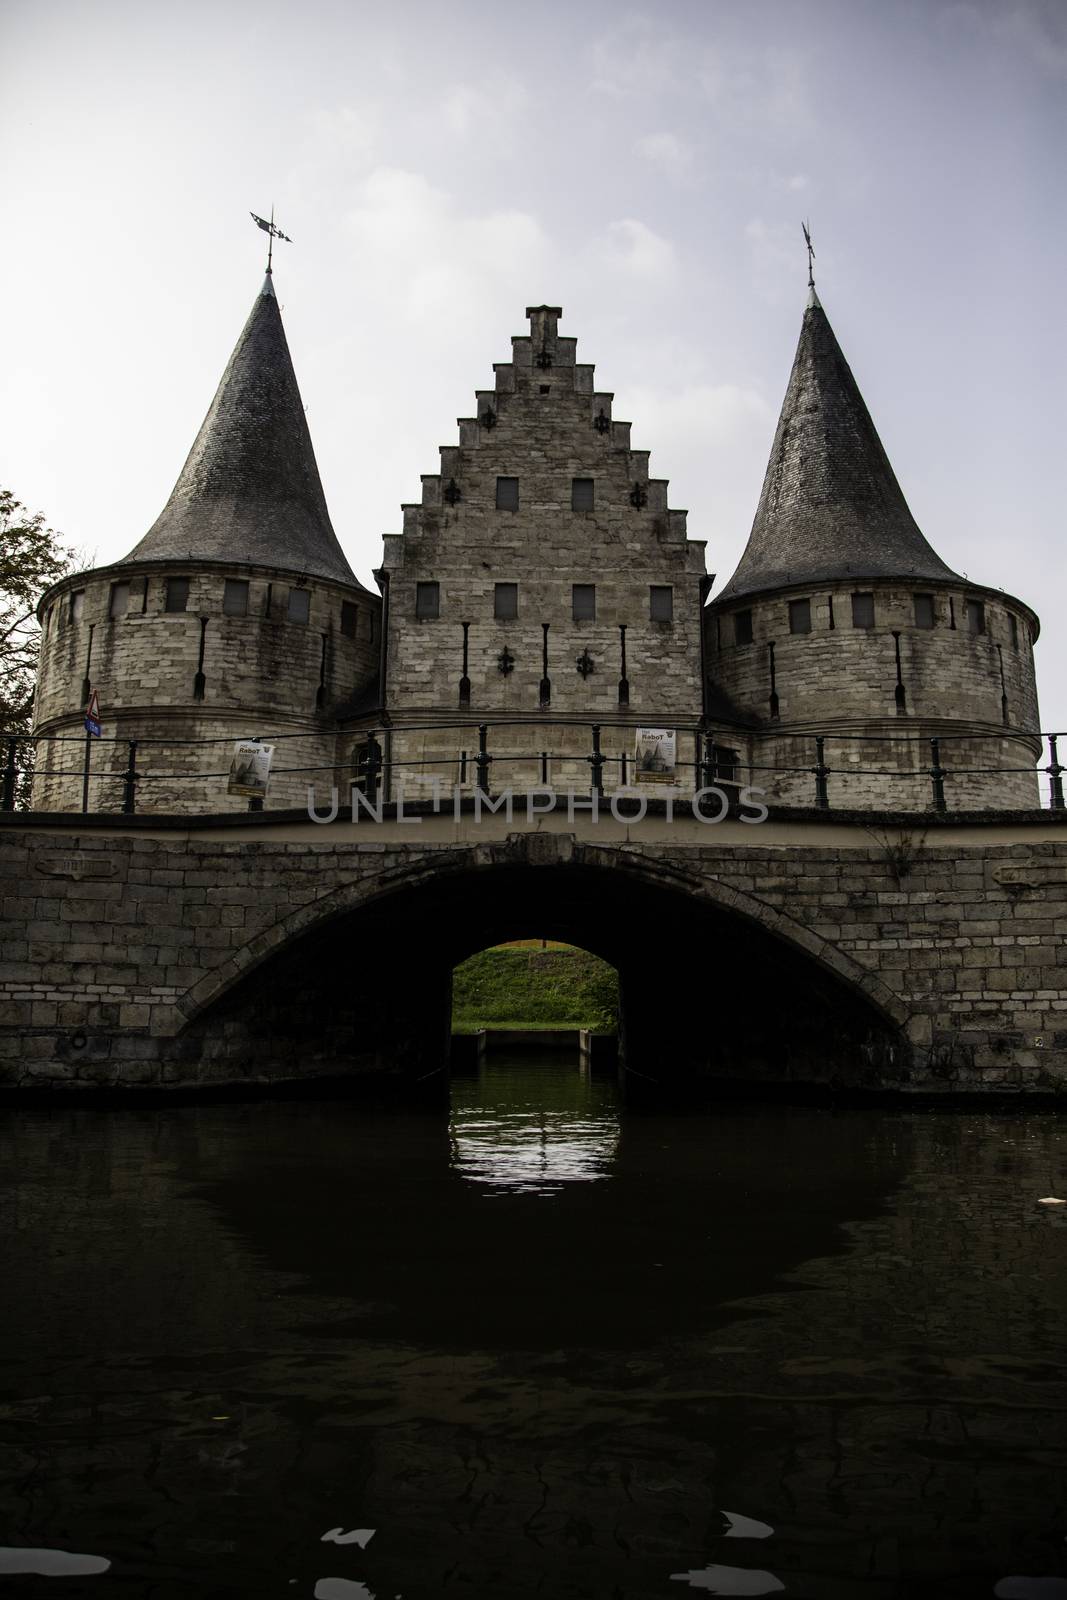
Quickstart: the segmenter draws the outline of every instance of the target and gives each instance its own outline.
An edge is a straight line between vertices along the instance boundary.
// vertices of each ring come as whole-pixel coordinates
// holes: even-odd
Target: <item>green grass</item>
[[[504,946],[482,951],[457,967],[453,975],[453,1032],[468,1033],[484,1029],[547,1029],[584,1028],[599,1032],[616,1032],[618,1014],[618,980],[614,969],[589,952],[561,945],[542,950],[538,942],[530,941],[528,946]]]

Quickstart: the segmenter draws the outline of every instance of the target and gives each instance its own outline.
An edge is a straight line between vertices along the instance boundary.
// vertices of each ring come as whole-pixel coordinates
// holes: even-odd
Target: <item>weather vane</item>
[[[274,239],[279,239],[288,242],[292,242],[291,238],[283,233],[274,223],[274,210],[272,205],[270,221],[250,212],[252,219],[260,229],[267,232],[269,237],[268,256],[266,271],[269,276],[272,272],[272,251]]]
[[[814,255],[815,255],[812,243],[810,231],[810,221],[806,221],[802,223],[803,234],[805,238],[808,256],[809,277],[808,282],[810,288],[814,289],[813,267]]]

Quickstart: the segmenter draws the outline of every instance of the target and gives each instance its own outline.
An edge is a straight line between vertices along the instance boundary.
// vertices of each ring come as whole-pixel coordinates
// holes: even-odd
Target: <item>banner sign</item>
[[[274,747],[249,740],[236,741],[227,786],[227,794],[261,799],[266,796]]]
[[[634,778],[636,782],[653,783],[674,783],[676,776],[676,735],[674,730],[646,728],[637,728],[636,733],[635,766]]]

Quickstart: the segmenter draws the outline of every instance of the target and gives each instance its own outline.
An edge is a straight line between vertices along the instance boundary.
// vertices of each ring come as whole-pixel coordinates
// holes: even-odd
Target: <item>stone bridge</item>
[[[440,1088],[447,1079],[451,969],[471,952],[508,939],[543,936],[577,943],[610,961],[620,972],[625,1081],[664,1093],[747,1085],[821,1085],[844,1091],[1063,1093],[1067,1086],[1067,836],[1063,813],[963,816],[776,814],[757,826],[734,815],[714,826],[652,806],[640,824],[559,811],[533,818],[420,813],[317,825],[298,813],[193,818],[8,814],[0,827],[6,945],[0,976],[0,1074],[8,1090],[234,1086],[341,1076],[408,1094]]]

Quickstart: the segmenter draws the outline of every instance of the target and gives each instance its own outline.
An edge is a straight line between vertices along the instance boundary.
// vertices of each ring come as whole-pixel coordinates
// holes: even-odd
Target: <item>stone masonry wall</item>
[[[324,768],[334,761],[334,711],[377,673],[381,601],[367,592],[268,569],[241,567],[209,569],[168,565],[114,567],[68,579],[51,594],[46,605],[37,719],[40,776],[34,782],[34,805],[43,811],[80,810],[82,796],[84,677],[98,689],[105,737],[94,744],[93,771],[119,774],[127,767],[127,740],[139,740],[138,765],[145,777],[138,790],[138,809],[179,812],[244,810],[248,801],[224,793],[233,739],[282,736],[273,767]],[[309,776],[272,774],[270,805],[302,804]],[[233,617],[222,612],[226,577],[249,581],[248,614]],[[91,808],[121,810],[121,784],[105,780],[92,784]],[[166,578],[189,577],[190,591],[185,611],[165,611]],[[305,624],[287,620],[288,592],[296,587],[310,591],[309,621]],[[112,584],[130,582],[129,609],[121,618],[109,617]],[[341,603],[356,605],[356,635],[341,633]],[[203,637],[204,698],[193,694]],[[84,592],[82,618],[72,620],[71,595]]]
[[[7,825],[0,832],[6,938],[0,984],[3,1076],[7,1084],[170,1084],[203,1081],[197,1060],[180,1054],[186,1029],[258,962],[325,928],[327,913],[356,912],[385,887],[408,897],[417,917],[420,892],[464,867],[489,874],[518,863],[535,872],[575,861],[605,876],[600,882],[654,884],[681,898],[677,903],[704,902],[740,926],[762,930],[881,1009],[906,1044],[912,1065],[890,1085],[901,1090],[1067,1090],[1067,840],[1060,817],[928,830],[772,822],[651,830],[579,825],[571,832],[556,819],[543,831],[508,836],[503,826],[449,826],[428,816],[420,826],[291,825],[221,833]],[[600,932],[596,897],[583,901],[580,915],[593,948]],[[692,994],[705,1037],[715,1037],[705,994]],[[709,994],[713,992],[716,947],[705,953]],[[411,973],[409,1012],[422,992],[418,973]],[[403,950],[376,953],[394,971]],[[766,993],[775,991],[773,965],[766,969]]]
[[[1037,805],[1038,711],[1032,649],[1033,614],[998,593],[857,580],[856,586],[833,586],[825,592],[797,589],[755,598],[747,606],[709,607],[707,663],[714,690],[761,725],[744,748],[755,767],[812,767],[815,760],[814,733],[827,735],[826,760],[836,771],[830,782],[833,803],[846,806],[928,809],[931,799],[929,738],[939,736],[949,809],[1007,809]],[[761,780],[775,802],[813,802],[813,780],[807,772],[779,775],[765,770]],[[875,626],[869,630],[852,625],[852,589],[874,594]],[[915,625],[914,592],[933,593],[936,619],[933,629]],[[790,633],[790,601],[811,599],[811,632]],[[985,603],[985,632],[969,632],[964,602],[969,595]],[[735,644],[735,617],[746,609],[751,615],[752,643]],[[896,648],[898,640],[905,707],[898,712]],[[778,718],[770,715],[772,645]],[[915,779],[895,776],[919,769]]]
[[[424,477],[422,504],[405,507],[404,533],[385,540],[384,567],[389,577],[388,707],[394,726],[470,718],[471,734],[392,735],[396,763],[426,752],[443,776],[464,748],[477,748],[474,724],[515,720],[528,725],[493,732],[495,749],[536,753],[525,763],[500,763],[494,782],[538,782],[540,751],[556,753],[557,782],[563,782],[562,751],[575,751],[573,770],[588,788],[587,736],[570,741],[549,726],[555,717],[627,722],[679,720],[694,726],[701,712],[701,610],[704,594],[704,543],[687,540],[685,512],[668,509],[666,481],[649,478],[648,452],[631,450],[628,424],[611,419],[611,394],[595,391],[593,367],[575,362],[576,341],[557,334],[558,309],[533,308],[530,336],[513,339],[513,361],[497,365],[495,389],[477,394],[477,415],[460,422],[460,445],[442,448],[440,473]],[[494,617],[495,584],[518,584],[518,614],[509,621]],[[595,618],[573,620],[571,587],[595,585]],[[439,584],[439,614],[434,619],[416,616],[418,583]],[[672,590],[672,620],[652,620],[651,587]],[[500,478],[517,479],[518,509],[497,509],[497,485]],[[577,478],[593,482],[593,508],[572,510],[572,485]],[[470,709],[460,704],[465,623]],[[613,737],[612,757],[633,751],[630,731]],[[550,705],[541,706],[546,624]],[[620,704],[623,626],[629,698]]]

